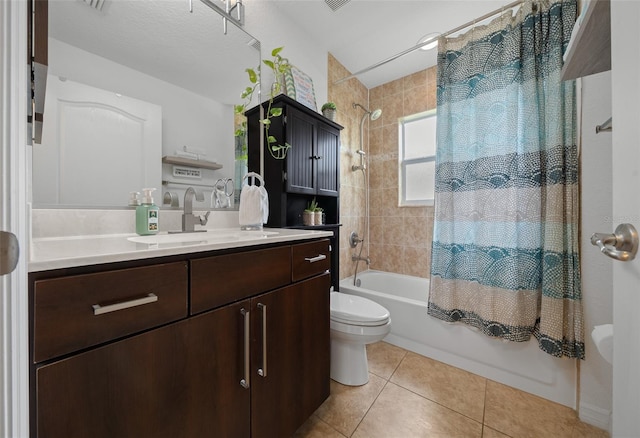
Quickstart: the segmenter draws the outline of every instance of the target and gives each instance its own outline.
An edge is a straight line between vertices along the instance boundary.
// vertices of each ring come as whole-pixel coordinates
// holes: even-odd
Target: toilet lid
[[[330,301],[331,319],[336,321],[354,325],[372,326],[383,325],[389,320],[390,315],[388,310],[374,301],[358,296],[346,294],[332,291]]]

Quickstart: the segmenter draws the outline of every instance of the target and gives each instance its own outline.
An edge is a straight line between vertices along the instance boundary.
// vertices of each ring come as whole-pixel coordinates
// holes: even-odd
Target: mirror
[[[206,193],[202,208],[215,206],[213,189],[217,181],[232,178],[239,187],[244,170],[236,174],[236,156],[241,154],[241,142],[237,146],[233,105],[241,103],[240,93],[248,84],[245,68],[258,66],[260,62],[260,45],[257,40],[230,22],[225,36],[221,17],[202,2],[194,1],[192,14],[187,1],[165,0],[106,0],[98,2],[49,0],[49,64],[45,103],[42,144],[34,144],[32,156],[32,190],[34,207],[126,207],[131,193],[146,187],[155,187],[154,201],[161,206],[164,192],[172,192],[182,205],[184,191],[191,186]],[[101,11],[88,3],[103,4]]]

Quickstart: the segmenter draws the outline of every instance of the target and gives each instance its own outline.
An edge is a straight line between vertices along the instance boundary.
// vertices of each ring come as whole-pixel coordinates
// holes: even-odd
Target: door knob
[[[616,260],[623,261],[630,261],[635,258],[638,248],[639,242],[638,233],[632,224],[619,224],[613,234],[594,233],[591,237],[591,244],[599,247],[602,253]]]
[[[19,244],[15,235],[9,232],[0,231],[0,275],[8,274],[14,270],[19,260]]]

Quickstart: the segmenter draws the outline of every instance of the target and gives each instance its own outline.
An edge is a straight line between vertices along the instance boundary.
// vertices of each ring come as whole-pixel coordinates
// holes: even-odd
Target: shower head
[[[369,116],[372,121],[376,120],[382,115],[382,111],[381,109],[377,109],[373,111],[370,111],[369,109],[358,103],[354,103],[352,104],[353,108],[359,107],[365,111],[366,115],[370,115]]]

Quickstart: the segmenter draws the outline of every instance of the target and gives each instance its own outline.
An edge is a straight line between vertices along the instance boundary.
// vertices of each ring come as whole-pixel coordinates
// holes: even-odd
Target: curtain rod
[[[457,32],[493,16],[506,10],[517,6],[527,1],[528,0],[517,0],[515,1],[475,19],[426,41],[423,41],[403,51],[381,61],[366,68],[354,73],[335,82],[334,85],[336,85],[379,67],[403,56],[419,49],[435,39],[445,37]]]

